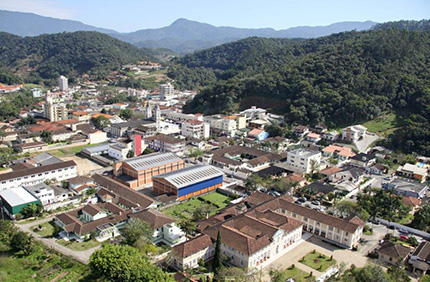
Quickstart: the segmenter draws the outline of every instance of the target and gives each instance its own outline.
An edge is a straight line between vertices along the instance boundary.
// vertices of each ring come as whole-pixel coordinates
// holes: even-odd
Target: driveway
[[[89,259],[93,252],[102,247],[100,245],[89,250],[81,251],[75,251],[61,245],[56,242],[56,239],[52,238],[46,238],[32,231],[32,227],[36,225],[51,221],[54,218],[51,216],[40,220],[32,221],[31,223],[23,224],[16,224],[16,226],[25,232],[32,234],[34,238],[40,241],[45,245],[65,255],[73,257],[76,260],[82,263],[87,264],[89,263]]]
[[[367,148],[375,141],[379,139],[381,137],[374,133],[366,133],[366,135],[362,140],[355,142],[355,145],[359,151],[360,152],[366,152]]]

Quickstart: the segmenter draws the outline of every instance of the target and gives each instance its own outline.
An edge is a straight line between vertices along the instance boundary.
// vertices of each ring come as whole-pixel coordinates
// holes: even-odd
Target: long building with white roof
[[[222,185],[223,179],[223,175],[219,170],[212,166],[204,165],[198,165],[190,167],[159,175],[153,178],[154,191],[160,194],[173,194],[177,196],[180,201],[209,192],[216,189]]]
[[[131,158],[122,162],[118,162],[114,164],[114,177],[131,188],[135,188],[152,182],[153,177],[157,175],[173,171],[184,168],[185,164],[183,160],[173,153],[155,153],[153,154],[145,155]]]
[[[19,213],[27,206],[30,204],[37,204],[41,202],[25,189],[21,187],[18,188],[14,188],[6,190],[0,191],[1,206],[6,214],[13,219]]]

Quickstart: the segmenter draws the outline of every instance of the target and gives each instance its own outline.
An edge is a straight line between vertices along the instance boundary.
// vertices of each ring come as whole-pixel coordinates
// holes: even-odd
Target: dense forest
[[[417,24],[406,22],[398,28],[392,28],[393,23],[382,25],[371,31],[341,33],[316,39],[300,40],[251,38],[205,50],[177,60],[169,75],[176,80],[177,86],[185,88],[200,88],[199,94],[183,108],[186,112],[221,113],[229,113],[250,105],[248,100],[265,102],[261,98],[277,102],[271,110],[284,114],[286,121],[290,124],[302,123],[307,124],[325,123],[332,128],[371,120],[387,111],[398,113],[402,116],[401,126],[388,140],[388,145],[406,151],[430,155],[430,79],[430,33],[426,31],[415,31]],[[191,79],[193,74],[199,79]],[[257,106],[265,106],[263,102]],[[425,26],[426,22],[418,25]]]
[[[5,33],[0,33],[0,65],[2,68],[0,71],[0,78],[2,77],[7,81],[1,81],[7,83],[14,80],[17,76],[28,82],[39,83],[53,81],[61,75],[73,77],[84,73],[104,75],[110,71],[118,68],[123,64],[151,58],[145,51],[132,45],[113,38],[107,35],[96,32],[75,32],[73,33],[63,33],[35,36],[37,37],[21,37]]]

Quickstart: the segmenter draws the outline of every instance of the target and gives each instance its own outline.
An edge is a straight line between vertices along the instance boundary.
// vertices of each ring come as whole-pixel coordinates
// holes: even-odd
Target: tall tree
[[[212,267],[213,265],[213,267],[214,274],[217,278],[218,272],[223,266],[223,259],[221,247],[222,242],[221,239],[221,235],[219,231],[218,231],[216,244],[215,248],[215,252]]]
[[[149,242],[147,243],[152,243],[152,236],[154,232],[148,223],[142,221],[142,220],[135,218],[130,218],[126,224],[124,226],[121,231],[121,235],[125,238],[126,243],[130,245],[134,245],[139,239],[144,239],[142,240]]]

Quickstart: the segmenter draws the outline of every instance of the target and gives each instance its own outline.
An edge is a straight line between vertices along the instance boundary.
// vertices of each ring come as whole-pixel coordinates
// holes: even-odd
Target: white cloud
[[[29,12],[34,13],[39,15],[52,17],[64,19],[73,19],[75,12],[67,9],[61,6],[61,5],[58,1],[50,0],[0,0],[0,9],[7,10],[23,12]]]

